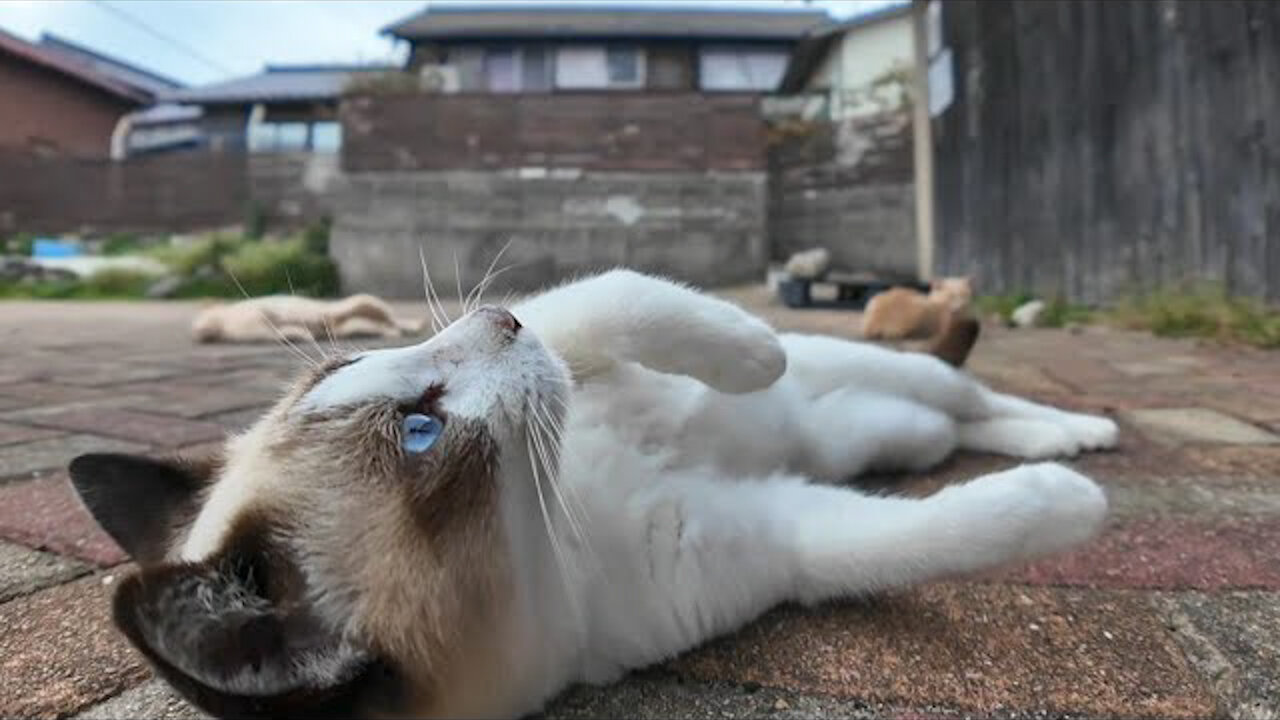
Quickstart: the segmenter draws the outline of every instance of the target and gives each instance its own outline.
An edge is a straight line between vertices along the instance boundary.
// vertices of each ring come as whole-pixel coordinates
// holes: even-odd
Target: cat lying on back
[[[140,572],[117,583],[115,622],[165,679],[197,705],[217,715],[244,717],[516,717],[534,712],[572,682],[606,683],[741,627],[778,603],[856,596],[1018,562],[1077,546],[1095,535],[1107,510],[1104,494],[1093,482],[1061,464],[1034,463],[979,477],[922,499],[870,495],[832,484],[873,469],[923,470],[962,448],[1039,460],[1114,445],[1117,429],[1109,419],[1065,412],[992,391],[937,358],[819,336],[780,334],[734,305],[659,279],[618,270],[557,288],[506,309],[482,306],[422,344],[337,357],[303,376],[255,426],[228,441],[222,458],[207,464],[107,454],[81,456],[69,467],[74,485],[99,522],[140,563]]]
[[[873,296],[866,306],[862,326],[862,336],[868,339],[885,340],[920,339],[932,337],[940,333],[950,313],[961,313],[969,304],[972,294],[971,283],[968,277],[934,279],[927,295],[910,288],[898,287],[880,292]]]
[[[335,338],[373,337],[394,338],[421,332],[426,323],[397,319],[388,303],[372,295],[360,294],[337,300],[323,300],[287,295],[277,295],[248,299],[228,304],[218,303],[201,310],[192,324],[193,338],[199,342],[258,342],[284,339],[290,341]]]

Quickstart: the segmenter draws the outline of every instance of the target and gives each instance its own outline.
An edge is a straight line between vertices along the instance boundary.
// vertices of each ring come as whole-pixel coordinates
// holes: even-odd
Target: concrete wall
[[[336,204],[330,252],[340,265],[344,292],[368,291],[395,298],[422,297],[422,277],[418,256],[420,246],[425,253],[433,279],[442,293],[455,288],[455,254],[465,289],[474,284],[504,245],[511,243],[500,264],[515,264],[494,287],[494,293],[532,289],[582,273],[622,265],[709,286],[760,279],[767,259],[765,231],[765,176],[763,172],[654,172],[506,170],[502,171],[453,170],[409,172],[370,172],[344,175]]]
[[[770,181],[769,234],[773,260],[783,261],[794,252],[822,245],[831,251],[834,269],[857,272],[871,272],[886,276],[913,278],[918,274],[918,249],[915,231],[915,195],[912,171],[912,138],[909,112],[900,111],[873,116],[846,119],[837,123],[811,123],[777,139],[769,152]]]

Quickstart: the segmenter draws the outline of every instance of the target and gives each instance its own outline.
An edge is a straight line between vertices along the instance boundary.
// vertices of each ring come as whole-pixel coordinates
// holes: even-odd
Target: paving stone
[[[3,422],[0,422],[0,446],[16,444],[59,436],[60,432],[55,430]]]
[[[887,717],[883,710],[858,701],[818,695],[802,695],[781,689],[720,683],[693,684],[682,683],[668,673],[649,671],[633,673],[618,683],[606,687],[578,686],[570,689],[549,704],[543,716],[547,720],[567,720],[579,718],[686,718],[690,720],[707,719],[770,717],[780,719],[838,717],[853,720],[874,720]]]
[[[48,553],[40,552],[0,540],[0,603],[31,593],[49,586],[73,579],[90,571],[89,567],[79,562]]]
[[[1153,360],[1126,362],[1113,362],[1112,366],[1124,374],[1137,377],[1143,377],[1153,375],[1185,375],[1204,367],[1207,361],[1200,357],[1184,355],[1180,356],[1168,356]]]
[[[1280,445],[1254,445],[1250,446],[1187,446],[1182,453],[1194,466],[1206,475],[1221,477],[1234,477],[1255,478],[1273,481],[1280,478]]]
[[[229,433],[244,430],[262,417],[269,408],[265,406],[257,406],[228,412],[211,414],[201,420],[217,424]]]
[[[0,717],[45,718],[63,717],[136,685],[148,677],[149,673],[142,661],[110,622],[110,588],[98,575],[83,579],[0,605],[0,693]]]
[[[0,413],[19,408],[25,407],[30,403],[27,400],[19,398],[1,395],[0,396]]]
[[[64,402],[71,402],[103,396],[108,393],[98,389],[79,387],[72,384],[45,382],[24,382],[4,386],[2,396],[20,401],[26,405],[43,404],[54,404]]]
[[[1267,444],[1280,443],[1280,436],[1208,408],[1192,407],[1131,410],[1127,414],[1129,420],[1154,439],[1172,442],[1190,442],[1236,444]]]
[[[157,679],[153,679],[120,694],[75,716],[75,720],[133,720],[139,718],[164,718],[168,720],[204,720],[210,717],[180,697],[165,683]]]
[[[1009,573],[1006,578],[1037,584],[1121,588],[1145,588],[1221,590],[1257,588],[1280,589],[1280,519],[1275,516],[1252,517],[1227,515],[1209,520],[1181,517],[1126,521],[1110,527],[1098,538],[1083,548],[1067,554],[1042,560]]]
[[[263,405],[263,393],[258,391],[202,385],[176,384],[166,387],[161,384],[148,384],[144,397],[121,403],[119,407],[157,414],[179,416],[188,419]]]
[[[127,383],[179,376],[182,371],[178,368],[158,366],[149,366],[128,362],[117,362],[95,366],[92,370],[61,377],[60,382],[83,387],[93,387],[109,385],[119,385]]]
[[[755,684],[807,694],[818,694],[912,707],[938,704],[966,712],[1075,713],[1115,717],[1203,718],[1214,715],[1214,701],[1142,594],[1133,593],[969,584],[939,584],[868,602],[833,605],[809,612],[788,608],[775,611],[742,632],[675,661],[670,667],[689,680]]]
[[[101,409],[74,409],[30,418],[29,422],[42,426],[75,431],[92,432],[112,437],[164,447],[172,447],[211,440],[223,436],[224,432],[220,426],[214,424],[127,410]]]
[[[46,549],[105,567],[123,562],[127,556],[99,526],[77,497],[65,474],[59,474],[0,486],[0,537],[37,549]]]
[[[1152,600],[1165,612],[1179,642],[1192,662],[1209,681],[1231,718],[1280,718],[1280,594],[1251,592],[1216,594],[1191,593],[1163,594]]]
[[[0,447],[0,479],[30,475],[38,471],[65,468],[71,459],[81,454],[91,452],[120,452],[139,453],[145,450],[146,446],[120,440],[92,435],[77,434]]]
[[[1136,480],[1107,481],[1106,486],[1110,515],[1116,520],[1138,518],[1149,519],[1156,516],[1178,515],[1203,518],[1218,516],[1265,516],[1280,517],[1280,489],[1274,482],[1243,477],[1219,477],[1170,475],[1166,477],[1146,477]]]

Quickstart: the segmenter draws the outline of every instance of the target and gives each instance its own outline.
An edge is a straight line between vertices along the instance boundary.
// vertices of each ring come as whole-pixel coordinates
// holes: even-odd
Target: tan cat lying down
[[[868,339],[877,340],[923,339],[936,336],[943,331],[948,314],[963,311],[969,304],[972,294],[970,279],[966,277],[953,277],[934,280],[928,295],[906,287],[897,287],[875,294],[867,305],[862,324],[862,336]]]
[[[302,297],[279,295],[248,299],[228,304],[219,303],[201,310],[192,325],[193,337],[198,342],[254,342],[279,340],[281,336],[289,340],[304,340],[329,338],[378,337],[393,338],[421,332],[426,323],[397,319],[386,302],[372,295],[360,294],[337,300],[322,300]]]

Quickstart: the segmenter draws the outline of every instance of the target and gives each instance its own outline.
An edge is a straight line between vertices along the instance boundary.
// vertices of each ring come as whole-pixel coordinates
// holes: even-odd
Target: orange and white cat
[[[927,295],[910,288],[896,287],[876,294],[866,306],[862,327],[862,336],[868,339],[886,340],[919,339],[934,337],[944,329],[949,314],[962,312],[968,305],[972,296],[971,280],[967,277],[949,277],[934,280]]]

